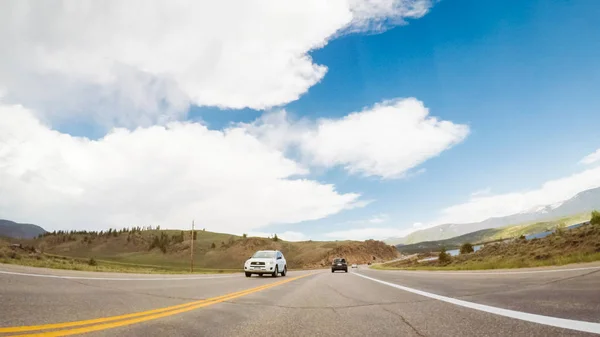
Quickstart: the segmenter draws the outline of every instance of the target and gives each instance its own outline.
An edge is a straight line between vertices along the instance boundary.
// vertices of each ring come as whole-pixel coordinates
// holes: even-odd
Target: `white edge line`
[[[233,276],[200,276],[196,277],[176,278],[170,278],[166,277],[158,278],[127,278],[91,277],[69,276],[56,275],[46,274],[34,274],[14,272],[4,271],[0,271],[0,274],[16,275],[20,276],[37,277],[47,278],[68,279],[91,280],[99,280],[122,281],[157,281],[170,280],[174,281],[187,280],[213,279],[228,278],[235,277]]]
[[[372,278],[358,273],[351,273],[360,277],[392,287],[419,295],[445,302],[464,307],[502,316],[530,322],[561,328],[591,333],[600,334],[600,323],[589,322],[559,318],[528,313],[506,309],[470,302],[431,293]]]
[[[596,267],[583,267],[579,268],[559,269],[538,270],[522,271],[503,271],[501,270],[497,272],[476,272],[470,271],[454,272],[432,271],[425,271],[394,269],[368,269],[370,270],[388,272],[404,273],[409,274],[414,273],[412,274],[447,275],[496,275],[519,274],[527,274],[544,273],[561,272],[580,271],[589,270],[600,269],[600,265]]]

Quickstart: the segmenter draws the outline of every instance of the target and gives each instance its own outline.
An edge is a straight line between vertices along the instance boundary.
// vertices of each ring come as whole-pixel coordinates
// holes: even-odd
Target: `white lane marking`
[[[56,275],[46,274],[35,274],[14,272],[4,271],[0,271],[0,274],[16,275],[21,276],[36,277],[49,278],[68,279],[91,280],[100,280],[123,281],[159,281],[170,280],[174,281],[187,280],[214,279],[227,278],[236,277],[234,276],[200,276],[196,277],[174,278],[165,277],[147,278],[121,278],[99,277],[91,277],[69,276]]]
[[[473,272],[469,271],[455,272],[431,271],[422,271],[400,270],[387,270],[369,269],[375,271],[392,272],[412,274],[447,275],[496,275],[519,274],[527,274],[544,273],[561,272],[580,271],[600,269],[600,265],[596,267],[583,267],[579,268],[559,269],[538,270],[520,271],[510,271],[488,272]]]
[[[506,309],[465,301],[439,295],[411,288],[388,282],[380,280],[357,273],[352,273],[355,275],[392,287],[409,292],[434,299],[445,302],[464,307],[498,315],[521,320],[550,326],[579,331],[600,334],[600,323],[597,323],[559,318],[528,313]]]

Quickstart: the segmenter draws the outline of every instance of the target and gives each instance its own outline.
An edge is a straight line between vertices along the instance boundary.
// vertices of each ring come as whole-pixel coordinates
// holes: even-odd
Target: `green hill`
[[[473,244],[496,241],[542,232],[553,229],[562,224],[567,226],[587,221],[590,217],[589,213],[567,217],[558,218],[553,220],[533,223],[528,223],[497,228],[485,229],[444,240],[420,242],[415,244],[403,245],[396,246],[400,252],[409,254],[438,251],[443,247],[447,249],[455,249],[460,247],[464,243],[468,242]]]

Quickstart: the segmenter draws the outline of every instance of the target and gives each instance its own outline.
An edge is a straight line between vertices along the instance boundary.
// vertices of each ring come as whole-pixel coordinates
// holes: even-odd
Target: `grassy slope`
[[[84,270],[94,270],[98,268],[86,265],[89,259],[94,258],[100,266],[122,271],[153,272],[184,272],[189,270],[190,249],[189,232],[184,233],[186,241],[179,243],[172,240],[166,245],[166,254],[157,248],[148,249],[155,236],[166,234],[169,238],[180,235],[181,231],[165,230],[147,230],[131,234],[126,232],[115,235],[92,236],[88,234],[52,235],[33,240],[17,240],[25,245],[34,247],[43,252],[43,260],[24,254],[21,260],[0,257],[0,262],[26,264],[30,265],[69,268],[69,264],[79,264],[78,268]],[[398,254],[395,248],[378,241],[357,242],[353,241],[323,242],[316,241],[296,242],[275,241],[263,238],[243,238],[227,234],[198,231],[194,246],[194,262],[195,270],[239,270],[245,260],[258,250],[265,249],[279,249],[285,254],[289,269],[322,267],[329,264],[333,257],[340,255],[353,262],[362,263],[369,261],[381,261],[395,258]],[[60,257],[67,257],[76,262],[66,262]],[[215,248],[211,247],[214,242]]]
[[[379,269],[419,269],[442,270],[465,270],[488,269],[531,267],[555,265],[562,265],[570,263],[598,261],[600,257],[600,226],[587,225],[576,229],[560,231],[541,239],[525,240],[517,240],[507,243],[499,243],[487,245],[476,253],[466,254],[451,258],[450,263],[443,263],[436,261],[418,263],[415,259],[401,261],[374,266]]]
[[[590,220],[590,214],[588,213],[560,218],[548,221],[507,226],[505,227],[481,230],[452,238],[444,240],[424,242],[409,245],[399,246],[398,250],[402,252],[411,254],[424,252],[437,251],[444,247],[447,249],[455,249],[464,243],[468,242],[473,244],[496,241],[504,239],[519,237],[519,236],[542,232],[550,230],[563,223],[568,226],[574,224]]]

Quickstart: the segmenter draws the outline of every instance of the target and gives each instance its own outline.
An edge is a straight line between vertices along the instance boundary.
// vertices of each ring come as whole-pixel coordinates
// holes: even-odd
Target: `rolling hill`
[[[189,268],[190,258],[190,233],[177,230],[143,230],[133,229],[103,232],[69,232],[47,233],[41,238],[17,241],[25,246],[47,254],[87,259],[92,258],[111,262],[136,265],[157,266],[168,269],[181,270]],[[379,262],[396,258],[399,254],[395,247],[379,241],[370,240],[364,241],[337,241],[333,242],[321,241],[290,242],[256,237],[242,237],[233,235],[203,231],[196,231],[196,239],[194,243],[194,263],[197,268],[218,269],[239,268],[256,250],[279,249],[285,254],[289,268],[311,268],[328,266],[334,257],[343,256],[351,263]]]
[[[11,238],[22,238],[26,239],[30,238],[34,238],[47,232],[41,227],[36,225],[30,224],[17,223],[12,221],[0,219],[0,236]]]
[[[485,229],[498,228],[510,225],[550,221],[558,218],[570,216],[576,214],[588,213],[595,209],[600,209],[600,188],[594,188],[579,193],[570,199],[557,204],[541,206],[529,211],[502,217],[490,218],[480,222],[459,224],[444,224],[430,228],[416,231],[402,238],[389,238],[383,241],[389,244],[397,245],[402,244],[407,245],[427,241],[437,241],[451,238]]]

